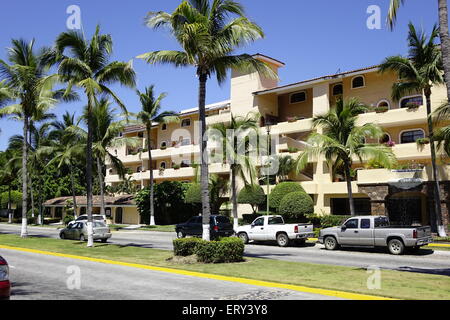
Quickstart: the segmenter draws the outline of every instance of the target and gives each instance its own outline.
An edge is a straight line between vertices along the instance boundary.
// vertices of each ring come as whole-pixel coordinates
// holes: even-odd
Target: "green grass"
[[[175,232],[175,225],[167,225],[163,226],[146,226],[139,229],[139,230],[150,231],[167,232]]]
[[[348,267],[323,265],[254,258],[246,258],[246,262],[231,264],[177,264],[166,260],[173,256],[170,251],[113,245],[96,243],[94,248],[87,248],[85,243],[42,238],[33,238],[23,239],[14,235],[0,235],[0,244],[5,245],[97,258],[162,267],[244,278],[312,287],[388,297],[402,299],[417,299],[446,300],[450,299],[450,277],[443,276],[384,270],[382,272],[382,290],[369,290],[366,285],[369,274],[363,269]]]

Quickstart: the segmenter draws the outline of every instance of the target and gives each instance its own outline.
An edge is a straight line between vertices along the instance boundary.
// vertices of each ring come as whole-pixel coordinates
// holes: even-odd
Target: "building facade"
[[[269,125],[276,155],[290,155],[295,159],[305,147],[305,141],[313,131],[312,117],[327,113],[338,99],[356,98],[375,110],[358,116],[358,124],[373,123],[380,125],[387,133],[380,143],[389,145],[398,160],[400,170],[377,169],[371,162],[361,163],[355,159],[354,169],[356,173],[352,186],[358,214],[378,214],[389,215],[393,221],[417,224],[432,224],[434,215],[432,189],[430,183],[432,179],[430,144],[417,145],[416,141],[428,137],[427,116],[424,96],[420,93],[403,97],[398,102],[391,99],[391,87],[398,79],[397,75],[390,73],[379,74],[377,66],[325,76],[279,87],[278,81],[262,78],[257,73],[245,74],[232,71],[230,100],[207,106],[207,125],[230,122],[232,116],[245,116],[252,112],[260,114],[261,134],[265,133]],[[149,163],[146,147],[148,138],[142,126],[129,126],[122,135],[141,139],[143,147],[134,149],[125,147],[112,150],[123,162],[129,172],[128,178],[140,188],[149,185],[150,170],[153,170],[155,182],[168,181],[181,181],[192,182],[195,178],[196,171],[192,164],[198,163],[199,152],[198,119],[198,109],[180,111],[181,122],[177,124],[155,125],[151,132],[152,155],[153,163]],[[298,182],[314,200],[316,214],[348,214],[348,197],[346,183],[342,177],[333,176],[324,159],[319,157],[310,164],[304,172],[290,175],[288,179]],[[440,154],[438,161],[444,223],[448,227],[449,180],[450,170],[447,159]],[[445,87],[433,87],[432,103],[434,110],[447,99]],[[225,163],[210,164],[210,173],[230,177],[230,165]],[[113,187],[122,181],[113,168],[108,167],[105,182]],[[274,59],[258,54],[257,58],[269,64],[276,73],[284,64]],[[239,207],[239,214],[251,213],[250,207],[243,205]],[[238,189],[244,186],[240,181]]]

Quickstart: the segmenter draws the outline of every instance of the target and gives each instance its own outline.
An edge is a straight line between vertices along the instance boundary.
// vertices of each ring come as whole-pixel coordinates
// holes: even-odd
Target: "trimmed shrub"
[[[282,200],[279,207],[279,213],[282,215],[288,220],[305,219],[306,215],[310,214],[314,212],[314,203],[310,196],[304,192],[295,192],[287,194]]]
[[[187,257],[195,254],[195,250],[198,243],[203,240],[197,238],[186,238],[182,239],[177,239],[173,241],[174,249],[174,255],[177,256]]]
[[[66,226],[71,222],[75,220],[75,217],[71,215],[66,215],[63,220],[64,225],[66,225]]]
[[[210,242],[202,240],[198,242],[195,249],[195,253],[199,262],[206,263],[225,263],[242,262],[245,246],[242,240],[232,237],[234,238],[223,238],[218,241],[212,241]]]
[[[327,215],[320,217],[321,223],[321,227],[324,228],[332,227],[337,226],[341,226],[347,219],[351,218],[351,216],[343,215]]]
[[[237,202],[240,204],[248,204],[252,206],[253,212],[255,215],[257,210],[257,209],[260,205],[264,204],[266,200],[266,196],[264,191],[262,187],[260,186],[254,186],[248,185],[250,186],[246,186],[239,192]]]
[[[269,199],[270,203],[270,207],[274,209],[278,212],[282,199],[287,195],[294,192],[305,192],[304,190],[299,183],[293,182],[284,182],[279,184],[274,188],[270,194]]]

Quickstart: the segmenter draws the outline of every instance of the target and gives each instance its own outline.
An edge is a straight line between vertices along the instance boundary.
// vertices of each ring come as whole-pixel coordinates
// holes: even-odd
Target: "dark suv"
[[[224,216],[212,215],[210,218],[210,235],[211,239],[216,239],[220,237],[228,237],[234,235],[234,231],[233,226],[228,217]],[[176,225],[177,238],[184,238],[187,236],[192,236],[201,237],[203,233],[202,218],[201,216],[197,216],[191,218],[188,222]]]

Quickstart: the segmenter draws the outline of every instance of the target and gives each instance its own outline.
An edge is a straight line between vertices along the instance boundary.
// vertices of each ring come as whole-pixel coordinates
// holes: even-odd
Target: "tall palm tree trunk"
[[[69,167],[71,178],[71,185],[73,201],[74,217],[77,218],[77,204],[76,197],[75,182],[73,172],[73,167],[71,163]]]
[[[348,193],[350,210],[351,216],[356,216],[356,214],[354,204],[354,200],[352,190],[352,182],[350,170],[350,166],[347,164],[345,164],[345,171],[347,187]]]
[[[233,209],[233,222],[234,230],[236,233],[239,226],[238,217],[238,210],[237,195],[236,176],[236,170],[235,166],[233,166],[231,174],[231,193]]]
[[[11,198],[11,185],[9,185],[8,188],[8,223],[11,224],[12,224],[12,211],[11,207],[12,209]]]
[[[92,217],[93,205],[92,181],[93,175],[93,158],[92,151],[93,137],[93,133],[92,108],[92,101],[94,100],[89,97],[91,101],[89,102],[88,109],[88,135],[87,142],[86,159],[86,163],[87,197],[87,211],[88,221],[87,225],[88,233],[88,247],[93,247],[93,215]]]
[[[446,235],[445,229],[442,222],[441,197],[440,192],[440,186],[438,173],[437,169],[436,158],[436,146],[434,140],[434,132],[433,123],[431,115],[432,114],[431,103],[431,87],[425,90],[427,110],[427,114],[429,135],[431,152],[431,157],[433,176],[434,201],[435,209],[435,221],[438,233],[440,237],[445,237]]]
[[[35,215],[34,214],[35,207],[34,202],[34,192],[32,182],[31,174],[29,174],[29,184],[30,194],[31,206],[32,212],[31,216],[33,219]]]
[[[150,180],[150,223],[151,227],[156,225],[155,221],[154,200],[154,184],[153,165],[151,149],[151,128],[147,128],[147,144],[149,160]]]
[[[101,211],[100,213],[103,217],[105,214],[105,207],[104,188],[104,183],[103,172],[101,162],[99,157],[98,156],[96,160],[97,162],[97,166],[98,174],[100,189],[101,207]]]
[[[23,135],[24,137],[22,155],[22,218],[21,237],[25,239],[28,235],[27,230],[27,217],[28,195],[28,184],[27,186],[28,178],[28,172],[27,168],[28,156],[28,148],[27,141],[29,126],[29,118],[25,114],[24,118]]]
[[[207,148],[206,125],[206,112],[205,108],[206,100],[206,90],[207,74],[201,72],[199,78],[199,110],[201,130],[200,131],[200,143],[201,151],[200,149],[201,173],[201,192],[202,206],[203,222],[203,239],[210,242],[210,219],[211,211],[210,207],[209,186],[209,174],[208,159]]]
[[[448,9],[447,0],[438,0],[439,14],[439,23],[440,27],[439,30],[441,42],[441,48],[442,52],[445,75],[444,75],[447,88],[447,95],[450,100],[450,39],[449,35],[448,14]]]

